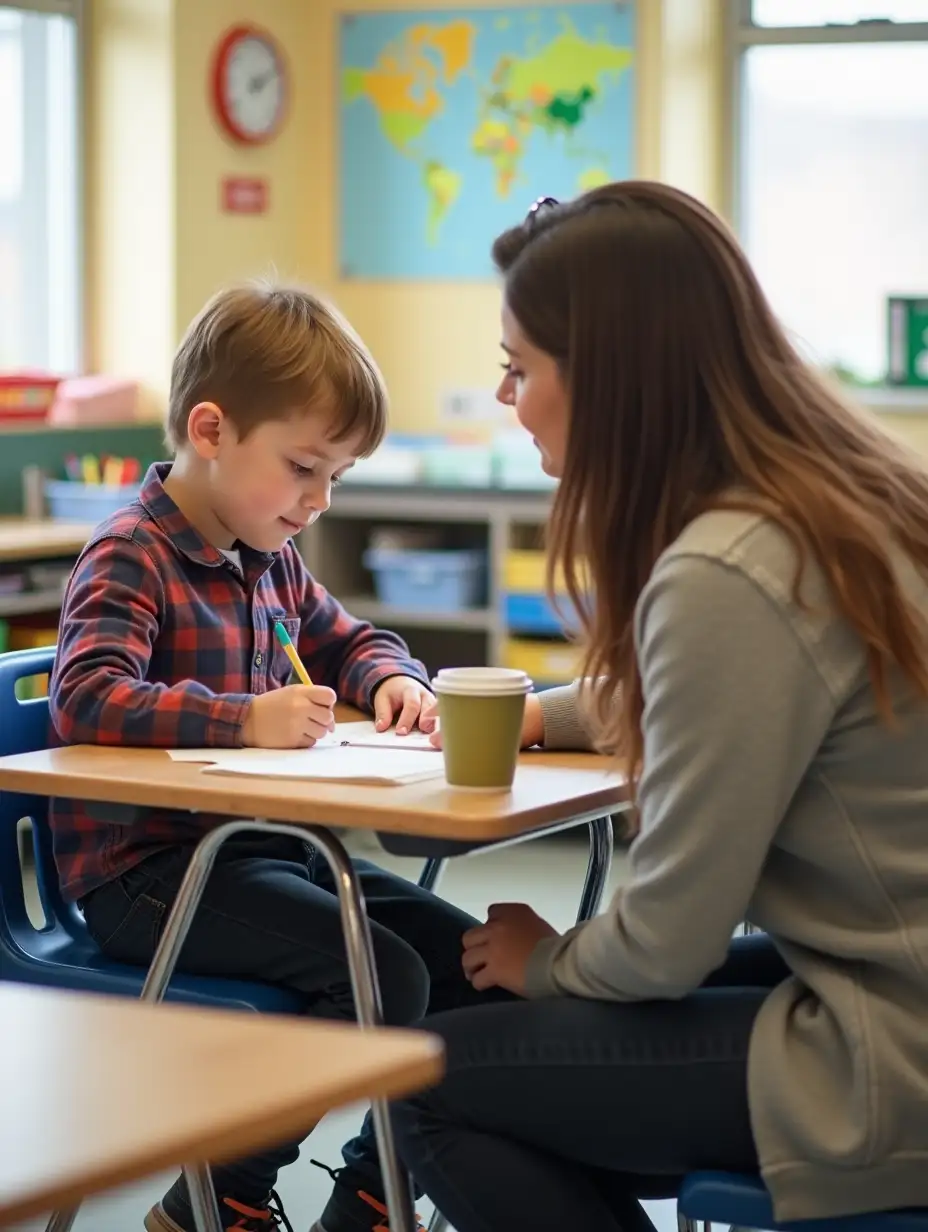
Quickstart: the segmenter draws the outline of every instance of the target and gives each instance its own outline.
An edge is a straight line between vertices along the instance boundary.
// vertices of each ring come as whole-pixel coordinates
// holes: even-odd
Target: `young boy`
[[[50,696],[52,720],[60,741],[153,746],[307,747],[331,728],[336,697],[373,712],[380,726],[414,726],[429,695],[427,674],[398,637],[354,619],[310,577],[291,538],[329,508],[331,488],[354,462],[377,448],[386,427],[386,395],[379,372],[360,340],[332,309],[305,291],[249,285],[217,294],[190,326],[173,363],[168,425],[175,461],[150,468],[138,499],[100,525],[78,561],[66,592]],[[351,1019],[353,1010],[337,900],[328,866],[308,844],[256,834],[228,842],[222,850],[181,956],[180,968],[191,973],[256,979],[288,986],[304,993],[307,1014]],[[80,905],[94,940],[114,960],[147,965],[199,836],[223,819],[155,809],[113,811],[61,798],[50,806],[56,859],[64,895]],[[369,909],[387,1024],[398,1025],[477,999],[461,970],[462,933],[475,921],[416,886],[364,862],[357,863]],[[371,1118],[350,1144],[316,1232],[366,1232],[386,1226]],[[279,1168],[299,1155],[297,1143],[212,1171],[223,1222],[246,1232],[269,1231],[283,1217],[271,1199]],[[148,1232],[194,1232],[189,1200],[181,1177],[145,1219]],[[290,664],[272,634],[277,619],[287,628],[315,684],[289,686]]]

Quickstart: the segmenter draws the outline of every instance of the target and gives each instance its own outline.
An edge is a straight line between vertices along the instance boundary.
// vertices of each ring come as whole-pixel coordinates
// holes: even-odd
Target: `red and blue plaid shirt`
[[[50,685],[51,718],[58,742],[173,748],[241,745],[242,726],[252,697],[288,684],[292,667],[272,632],[279,619],[290,635],[314,682],[330,686],[342,700],[369,711],[374,690],[387,677],[406,674],[428,684],[427,672],[398,637],[353,618],[310,576],[293,542],[274,555],[240,547],[242,571],[195,530],[162,487],[171,465],[161,463],[149,469],[138,499],[100,525],[75,565],[63,602],[57,655]],[[160,849],[195,841],[221,818],[164,810],[105,806],[58,798],[49,806],[56,861],[64,897],[75,901]]]

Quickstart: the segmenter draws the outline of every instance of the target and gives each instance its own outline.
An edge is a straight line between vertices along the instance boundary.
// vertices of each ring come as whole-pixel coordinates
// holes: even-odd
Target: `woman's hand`
[[[517,995],[525,996],[526,976],[529,958],[541,940],[559,935],[552,925],[543,920],[528,905],[510,903],[490,905],[487,923],[465,932],[463,939],[464,951],[462,962],[464,973],[475,989],[482,991],[494,987],[501,987]]]
[[[538,694],[527,694],[525,701],[525,711],[519,748],[526,749],[542,743],[544,739],[544,720]],[[423,721],[437,721],[438,711],[438,701],[432,701],[423,712],[419,727],[423,727]],[[430,742],[436,748],[442,748],[440,727],[432,731]],[[422,730],[432,730],[426,726]]]

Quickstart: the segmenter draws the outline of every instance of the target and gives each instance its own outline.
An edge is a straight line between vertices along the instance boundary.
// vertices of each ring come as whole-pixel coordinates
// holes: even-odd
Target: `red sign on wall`
[[[220,197],[222,210],[227,213],[248,214],[262,214],[267,211],[269,199],[269,188],[267,179],[255,177],[227,176],[222,179]]]

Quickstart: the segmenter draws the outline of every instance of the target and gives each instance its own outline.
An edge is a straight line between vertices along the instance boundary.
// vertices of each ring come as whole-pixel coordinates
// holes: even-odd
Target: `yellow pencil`
[[[312,687],[312,682],[295,648],[289,635],[281,622],[277,621],[274,626],[274,632],[292,665],[299,679],[304,686]]]

